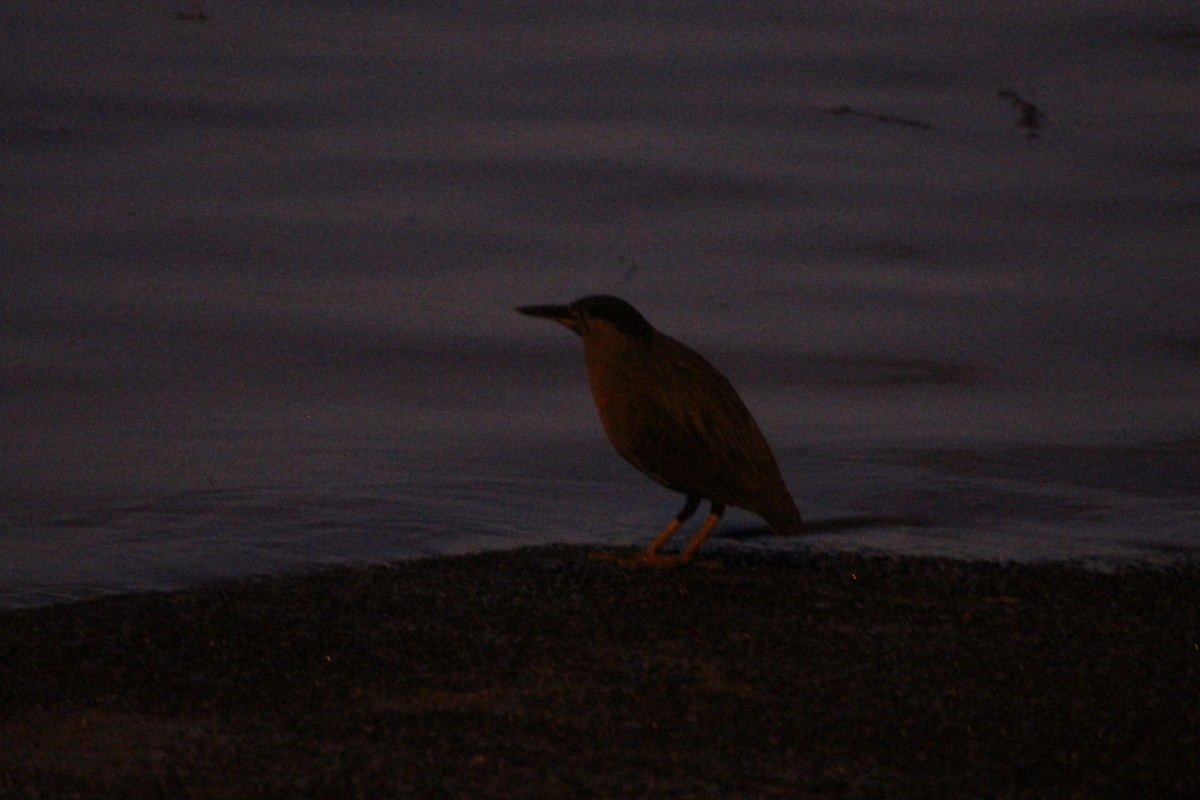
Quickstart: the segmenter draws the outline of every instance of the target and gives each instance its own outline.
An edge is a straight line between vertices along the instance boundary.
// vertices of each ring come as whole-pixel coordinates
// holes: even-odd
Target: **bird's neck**
[[[643,367],[645,360],[644,348],[615,345],[608,343],[585,347],[585,355],[591,390],[602,425],[611,438],[614,431],[623,425],[628,415],[629,406],[644,394],[646,381],[653,377]]]

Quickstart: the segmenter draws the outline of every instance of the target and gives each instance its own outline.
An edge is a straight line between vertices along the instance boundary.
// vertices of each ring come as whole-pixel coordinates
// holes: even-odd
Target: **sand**
[[[1200,778],[1200,567],[1096,571],[1063,564],[1015,565],[843,554],[700,561],[689,568],[636,568],[594,559],[587,548],[547,547],[219,584],[181,592],[115,597],[0,615],[0,797],[688,797],[1187,797]]]

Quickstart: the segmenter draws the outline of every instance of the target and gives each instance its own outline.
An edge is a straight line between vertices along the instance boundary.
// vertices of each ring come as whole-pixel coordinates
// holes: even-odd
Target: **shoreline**
[[[1200,779],[1200,566],[1122,567],[1107,573],[1062,563],[1021,564],[839,553],[741,560],[703,557],[688,569],[634,568],[591,558],[592,547],[550,546],[218,583],[181,591],[108,597],[49,607],[0,611],[0,794],[33,797],[293,797],[401,796],[422,797],[912,797],[1120,795],[1187,796]]]

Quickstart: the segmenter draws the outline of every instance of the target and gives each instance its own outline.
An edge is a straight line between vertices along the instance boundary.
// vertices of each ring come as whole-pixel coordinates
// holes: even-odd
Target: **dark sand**
[[[706,561],[681,569],[634,568],[592,559],[583,548],[545,548],[224,584],[176,593],[130,596],[0,614],[0,797],[367,797],[1185,797],[1200,784],[1200,568],[1126,569],[1107,574],[1060,565],[1030,566],[822,554],[788,560]]]

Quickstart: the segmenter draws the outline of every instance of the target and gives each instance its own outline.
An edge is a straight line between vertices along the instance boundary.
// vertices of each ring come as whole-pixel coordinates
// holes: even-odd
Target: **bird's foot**
[[[588,556],[589,560],[606,562],[619,564],[628,566],[635,563],[635,556],[623,553],[608,552],[601,551],[589,553]]]
[[[661,554],[655,553],[643,552],[637,554],[631,558],[629,563],[636,565],[656,566],[665,567],[686,565],[691,561],[690,557],[686,557],[680,553]]]
[[[590,554],[589,558],[593,560],[614,562],[626,566],[655,566],[664,567],[687,565],[692,560],[681,553],[661,554],[642,551],[634,554],[599,552]]]

